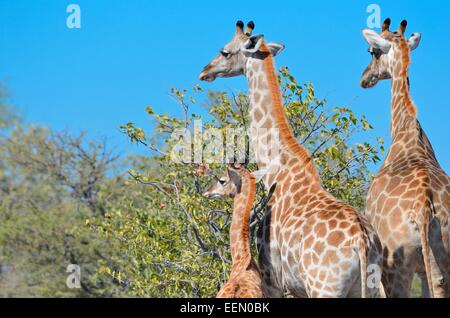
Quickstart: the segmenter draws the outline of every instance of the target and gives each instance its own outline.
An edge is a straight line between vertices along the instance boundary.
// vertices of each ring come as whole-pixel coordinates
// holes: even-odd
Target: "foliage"
[[[19,117],[17,113],[13,108],[12,106],[8,104],[8,100],[10,96],[9,92],[4,84],[0,82],[0,132],[3,132],[3,130],[10,128],[19,121]]]
[[[214,127],[223,132],[230,127],[248,127],[249,101],[244,93],[208,92],[206,100],[204,92],[197,84],[192,91],[173,89],[171,94],[181,107],[181,115],[177,117],[155,113],[150,106],[145,110],[155,123],[155,133],[149,136],[131,122],[121,127],[131,140],[152,149],[154,156],[134,163],[129,184],[134,187],[140,184],[143,190],[135,195],[141,195],[141,205],[137,206],[134,198],[128,197],[106,214],[107,218],[102,222],[91,223],[118,249],[125,253],[115,261],[115,267],[102,267],[102,273],[126,284],[130,295],[160,297],[209,297],[214,296],[222,282],[228,278],[230,259],[227,233],[230,221],[231,202],[207,201],[199,195],[213,176],[221,173],[225,166],[213,163],[208,174],[203,176],[202,165],[171,163],[171,151],[175,145],[172,135],[177,129],[184,128],[193,131],[194,120],[202,119],[203,128]],[[382,148],[382,140],[352,145],[352,141],[358,133],[373,129],[364,117],[358,118],[349,110],[344,107],[328,108],[325,101],[317,98],[312,84],[298,84],[286,67],[280,70],[280,80],[285,102],[285,110],[293,132],[300,142],[307,148],[314,159],[322,177],[324,187],[341,199],[357,207],[362,207],[364,194],[371,180],[370,165],[379,161],[379,152]],[[203,100],[208,112],[206,120],[191,110],[200,111],[197,100]],[[258,203],[264,199],[265,193],[263,187],[258,186]],[[256,227],[260,216],[257,209],[252,229]]]
[[[113,252],[105,239],[100,239],[97,233],[91,231],[85,224],[86,219],[93,217],[100,218],[121,192],[120,185],[125,182],[121,176],[111,178],[107,176],[117,159],[106,151],[102,143],[86,143],[83,135],[74,136],[66,132],[54,133],[45,128],[33,126],[27,127],[18,126],[7,136],[0,139],[0,153],[5,172],[3,176],[0,191],[0,296],[19,297],[70,297],[111,296],[120,291],[120,285],[113,283],[111,278],[99,277],[98,268],[108,262]],[[69,289],[66,285],[66,269],[69,264],[78,264],[81,268],[81,289]]]

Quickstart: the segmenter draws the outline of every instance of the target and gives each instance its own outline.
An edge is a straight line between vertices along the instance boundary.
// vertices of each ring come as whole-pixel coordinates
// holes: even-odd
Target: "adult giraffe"
[[[417,118],[417,110],[411,98],[408,73],[410,62],[410,52],[418,47],[421,37],[420,33],[414,33],[408,41],[404,36],[407,25],[406,21],[402,22],[397,32],[389,31],[391,20],[387,18],[383,25],[381,35],[371,30],[363,30],[363,35],[369,44],[372,60],[362,76],[361,84],[364,89],[375,86],[379,80],[392,79],[391,124],[392,143],[389,152],[368,193],[366,205],[367,215],[380,236],[385,257],[383,279],[387,297],[409,297],[413,277],[416,272],[421,273],[423,296],[450,297],[449,284],[450,265],[449,240],[450,180],[437,161],[432,147]]]
[[[259,248],[259,262],[263,277],[264,294],[269,297],[281,297],[286,290],[296,297],[372,297],[380,295],[380,283],[376,283],[372,286],[366,287],[367,264],[375,264],[379,270],[382,265],[381,245],[369,223],[351,207],[336,199],[322,188],[319,176],[315,166],[307,152],[297,141],[291,131],[283,109],[282,98],[273,59],[285,47],[275,43],[266,43],[262,35],[251,35],[254,25],[251,21],[244,32],[244,23],[238,21],[234,37],[204,69],[200,75],[201,80],[212,81],[219,77],[246,76],[249,82],[250,114],[250,137],[259,169],[268,172],[263,178],[267,191],[276,183],[274,192],[268,204],[268,208],[263,224],[264,233]],[[270,140],[274,138],[273,130],[278,131],[279,145],[278,149],[260,140]],[[271,159],[274,152],[277,152],[276,160]]]

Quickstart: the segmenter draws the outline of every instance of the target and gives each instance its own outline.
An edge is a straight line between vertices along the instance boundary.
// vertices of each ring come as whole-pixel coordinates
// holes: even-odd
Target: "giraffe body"
[[[233,197],[234,199],[232,222],[230,230],[230,244],[233,263],[229,280],[219,291],[217,298],[263,298],[261,282],[261,275],[258,267],[251,254],[249,234],[249,226],[251,210],[255,195],[256,189],[254,176],[247,170],[241,167],[229,168],[219,181],[211,186],[203,196],[213,198]]]
[[[380,79],[392,79],[391,124],[392,143],[388,155],[369,190],[366,202],[367,216],[378,233],[383,246],[384,262],[383,282],[388,297],[409,297],[413,275],[418,272],[422,277],[423,296],[450,297],[449,283],[450,273],[449,235],[450,185],[449,179],[438,163],[431,145],[417,118],[417,112],[410,96],[409,87],[408,69],[410,62],[410,51],[418,46],[420,34],[414,34],[408,42],[403,36],[406,26],[406,21],[402,22],[400,29],[394,33],[389,31],[390,20],[386,19],[381,36],[371,31],[362,31],[371,46],[372,62],[364,73],[361,82],[362,86],[366,88],[374,86]]]
[[[269,297],[282,297],[285,291],[297,297],[375,297],[382,294],[382,286],[378,283],[367,289],[366,281],[367,264],[376,265],[381,272],[382,261],[381,244],[369,223],[351,207],[336,199],[322,188],[319,176],[314,164],[307,152],[298,142],[291,131],[284,113],[282,98],[272,57],[284,49],[280,44],[266,43],[261,36],[251,36],[251,32],[243,33],[238,22],[238,27],[235,37],[203,71],[199,79],[211,81],[218,77],[226,77],[244,74],[247,78],[249,83],[251,141],[259,169],[268,172],[263,180],[268,190],[276,183],[276,188],[269,202],[258,240],[259,262],[263,277],[264,294]],[[271,147],[273,139],[278,141],[277,147]]]
[[[259,245],[260,265],[265,281],[266,293],[273,297],[281,297],[285,290],[297,297],[361,297],[365,279],[361,280],[366,268],[365,264],[377,264],[381,270],[382,263],[381,246],[374,232],[366,220],[355,212],[353,208],[337,200],[323,190],[316,189],[312,191],[308,189],[300,188],[298,192],[291,197],[283,200],[282,189],[285,184],[282,180],[283,172],[280,179],[276,178],[277,188],[269,205],[269,210],[263,225]],[[289,201],[294,201],[296,205],[286,211],[277,220],[269,220],[275,214],[281,214],[283,206],[294,202]],[[380,297],[381,291],[376,288],[367,291],[366,297]]]
[[[426,291],[423,296],[432,295],[438,297],[449,297],[448,288],[445,284],[449,276],[449,231],[448,227],[450,200],[450,186],[448,178],[438,165],[429,158],[405,151],[405,158],[396,158],[391,163],[389,159],[398,143],[405,144],[400,138],[394,142],[387,160],[377,175],[368,193],[367,200],[367,214],[378,233],[382,242],[385,255],[385,271],[383,281],[388,295],[392,297],[408,297],[413,277],[416,272],[429,278],[424,280]],[[420,124],[411,120],[412,124],[410,134],[413,135],[419,148],[424,147],[428,142]],[[428,281],[433,285],[431,294]],[[428,261],[429,266],[427,274],[426,265]]]

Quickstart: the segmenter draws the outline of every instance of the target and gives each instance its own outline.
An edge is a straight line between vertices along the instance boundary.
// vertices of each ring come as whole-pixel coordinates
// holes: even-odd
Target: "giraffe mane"
[[[274,59],[267,46],[265,40],[259,50],[265,55],[264,60],[264,69],[266,74],[273,105],[273,114],[278,125],[280,137],[287,149],[296,155],[300,160],[304,162],[307,169],[315,178],[319,179],[319,175],[315,166],[307,150],[299,144],[293,134],[286,117],[283,105],[282,96],[278,80],[278,76],[275,71]]]
[[[255,176],[247,170],[245,170],[240,172],[241,178],[245,178],[246,182],[248,182],[247,193],[243,219],[242,230],[240,234],[240,240],[242,240],[244,248],[243,253],[245,254],[245,258],[240,261],[244,263],[245,267],[249,266],[252,259],[251,255],[250,242],[250,215],[253,205],[254,200],[256,195],[256,185]]]
[[[411,62],[410,49],[408,43],[404,37],[401,37],[398,42],[399,48],[401,52],[401,59],[403,67],[399,75],[406,79],[402,86],[400,89],[403,94],[404,94],[405,98],[404,103],[405,103],[405,107],[409,115],[416,117],[417,115],[417,109],[412,100],[410,95],[409,82],[408,74],[409,70],[409,66]]]

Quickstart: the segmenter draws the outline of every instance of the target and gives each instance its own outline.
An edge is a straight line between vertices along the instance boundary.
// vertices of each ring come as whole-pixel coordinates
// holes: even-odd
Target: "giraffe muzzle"
[[[200,80],[203,81],[210,82],[214,81],[216,76],[213,74],[212,70],[213,68],[211,64],[208,64],[208,65],[204,67],[199,77]]]
[[[205,192],[202,196],[208,199],[217,199],[221,198],[221,195],[220,195],[216,193]]]
[[[211,74],[209,74],[202,72],[199,77],[199,78],[201,81],[212,82],[215,80],[215,76],[214,76]]]

